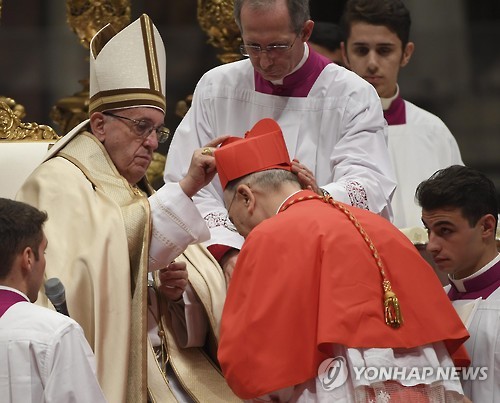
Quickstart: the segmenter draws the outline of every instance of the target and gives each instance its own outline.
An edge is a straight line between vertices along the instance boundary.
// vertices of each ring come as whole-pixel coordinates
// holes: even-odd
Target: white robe
[[[471,323],[468,329],[471,335],[470,339],[466,341],[465,346],[471,357],[471,367],[476,368],[487,367],[487,379],[481,380],[467,380],[463,382],[464,394],[470,398],[473,402],[488,403],[494,403],[500,401],[500,290],[498,289],[485,300],[480,301]]]
[[[497,289],[485,299],[453,301],[453,305],[459,310],[466,304],[470,304],[470,316],[464,321],[471,336],[465,343],[465,347],[471,358],[471,370],[480,372],[480,368],[486,367],[487,379],[463,380],[464,394],[470,398],[474,403],[495,403],[500,401],[500,289]],[[458,286],[460,291],[465,291],[460,288],[460,283],[485,272],[500,260],[500,256],[497,257],[480,270],[467,278],[460,280],[453,280]],[[449,291],[451,286],[447,285],[444,290]]]
[[[332,356],[337,358],[337,367],[324,367],[318,368],[318,376],[303,383],[276,391],[252,400],[246,400],[247,403],[279,402],[296,403],[328,403],[393,402],[400,402],[410,388],[417,387],[422,396],[420,401],[427,401],[431,403],[461,403],[464,395],[459,379],[443,379],[439,376],[437,368],[447,371],[455,366],[446,348],[442,342],[435,343],[409,349],[369,348],[364,349],[348,348],[338,345],[334,346]],[[370,395],[375,396],[375,401]],[[342,361],[338,360],[342,356]]]
[[[397,187],[392,200],[394,219],[393,224],[400,229],[418,227],[423,227],[421,220],[421,208],[415,201],[415,192],[417,187],[422,181],[427,179],[438,170],[453,165],[463,165],[459,148],[455,139],[441,119],[405,100],[406,114],[406,124],[398,125],[389,125],[388,130],[388,143],[391,160],[393,164],[397,180]]]
[[[353,73],[334,64],[327,65],[316,80],[307,97],[286,97],[259,93],[254,90],[254,71],[249,59],[216,67],[206,73],[197,84],[191,108],[176,130],[168,155],[164,182],[178,182],[185,174],[189,165],[189,156],[193,151],[217,136],[228,134],[241,137],[260,119],[267,117],[277,120],[282,129],[290,156],[299,160],[314,173],[317,183],[338,200],[350,204],[352,200],[357,199],[358,205],[391,218],[390,198],[394,190],[395,181],[387,149],[386,127],[379,99],[373,87]],[[221,244],[241,248],[243,238],[223,227],[228,214],[224,207],[220,182],[217,177],[193,198],[211,230],[211,238],[207,245]],[[363,206],[364,199],[360,187],[366,191],[367,205]]]
[[[208,229],[199,212],[192,201],[183,191],[178,183],[170,183],[164,185],[149,198],[152,221],[152,233],[149,251],[149,271],[152,271],[163,268],[183,252],[188,245],[197,243],[207,240],[210,236]]]
[[[24,294],[8,287],[1,287],[18,293],[26,298],[26,302],[19,302],[11,306],[0,319],[0,400],[5,403],[11,402],[36,403],[50,402],[59,403],[74,401],[80,402],[99,403],[106,401],[95,375],[95,359],[81,328],[75,321],[63,315],[31,303]]]

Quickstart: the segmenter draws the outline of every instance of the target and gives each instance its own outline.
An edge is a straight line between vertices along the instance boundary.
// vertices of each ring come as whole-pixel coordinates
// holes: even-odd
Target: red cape
[[[385,219],[367,211],[348,206],[371,238],[380,254],[393,290],[398,298],[405,323],[397,330],[385,324],[380,272],[368,247],[356,228],[343,213],[331,205],[316,199],[293,204],[282,213],[264,221],[251,231],[240,253],[223,310],[218,358],[229,385],[240,398],[249,399],[317,377],[318,365],[329,356],[330,345],[334,343],[353,348],[410,348],[444,340],[450,353],[454,354],[468,337],[468,333],[450,302],[433,270],[404,235]],[[304,191],[293,196],[294,200],[312,192]]]

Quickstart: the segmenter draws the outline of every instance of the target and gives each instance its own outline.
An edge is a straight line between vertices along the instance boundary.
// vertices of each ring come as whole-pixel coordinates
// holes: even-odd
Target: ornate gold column
[[[222,51],[217,57],[223,64],[239,60],[242,58],[238,48],[242,43],[240,32],[234,20],[233,14],[234,4],[234,0],[198,0],[197,7],[197,16],[198,22],[202,30],[207,34],[208,38],[207,43]],[[187,96],[184,100],[178,101],[176,105],[176,115],[180,117],[184,117],[191,105],[192,98],[192,94]]]
[[[239,51],[239,47],[242,43],[240,32],[234,20],[233,14],[234,4],[234,0],[198,0],[197,16],[199,24],[202,29],[208,36],[208,43],[217,48],[223,51],[217,56],[223,63],[227,63],[241,59],[242,57]]]
[[[21,121],[25,116],[25,109],[23,105],[17,103],[11,98],[4,97],[0,96],[0,140],[57,140],[59,137],[51,127],[44,125],[40,125],[36,123],[25,123]]]
[[[14,99],[0,95],[0,140],[54,140],[60,138],[51,127],[44,125],[40,125],[36,123],[25,123],[21,121],[26,115],[24,106],[17,103]],[[0,18],[4,1],[0,0]]]

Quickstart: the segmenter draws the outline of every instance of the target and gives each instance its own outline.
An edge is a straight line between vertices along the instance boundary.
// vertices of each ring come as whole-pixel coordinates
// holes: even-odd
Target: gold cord
[[[384,294],[384,315],[386,324],[394,328],[399,328],[403,323],[403,319],[398,299],[396,295],[392,290],[391,284],[387,276],[384,265],[376,248],[372,241],[358,220],[347,207],[334,200],[330,195],[320,196],[315,194],[294,199],[282,206],[278,212],[282,212],[295,203],[307,200],[318,199],[330,204],[345,214],[361,235],[369,248],[374,258],[382,278],[382,286]]]

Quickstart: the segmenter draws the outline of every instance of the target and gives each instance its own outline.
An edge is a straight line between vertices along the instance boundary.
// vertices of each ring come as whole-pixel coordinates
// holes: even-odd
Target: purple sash
[[[8,290],[1,289],[0,292],[0,319],[6,311],[13,305],[19,302],[26,301],[26,299],[21,295],[15,292]]]
[[[254,70],[255,91],[266,94],[288,97],[307,97],[310,91],[321,73],[328,64],[332,63],[330,60],[309,48],[309,57],[301,68],[295,72],[283,78],[283,85],[275,85],[265,79],[258,73]]]
[[[466,290],[465,292],[459,292],[454,283],[450,281],[451,287],[448,293],[450,300],[472,299],[481,298],[486,299],[495,291],[500,287],[500,262],[497,263],[480,275],[468,280],[464,280],[463,284]]]
[[[399,96],[395,99],[394,99],[389,108],[383,112],[386,120],[389,126],[406,124],[406,107],[403,99]]]

